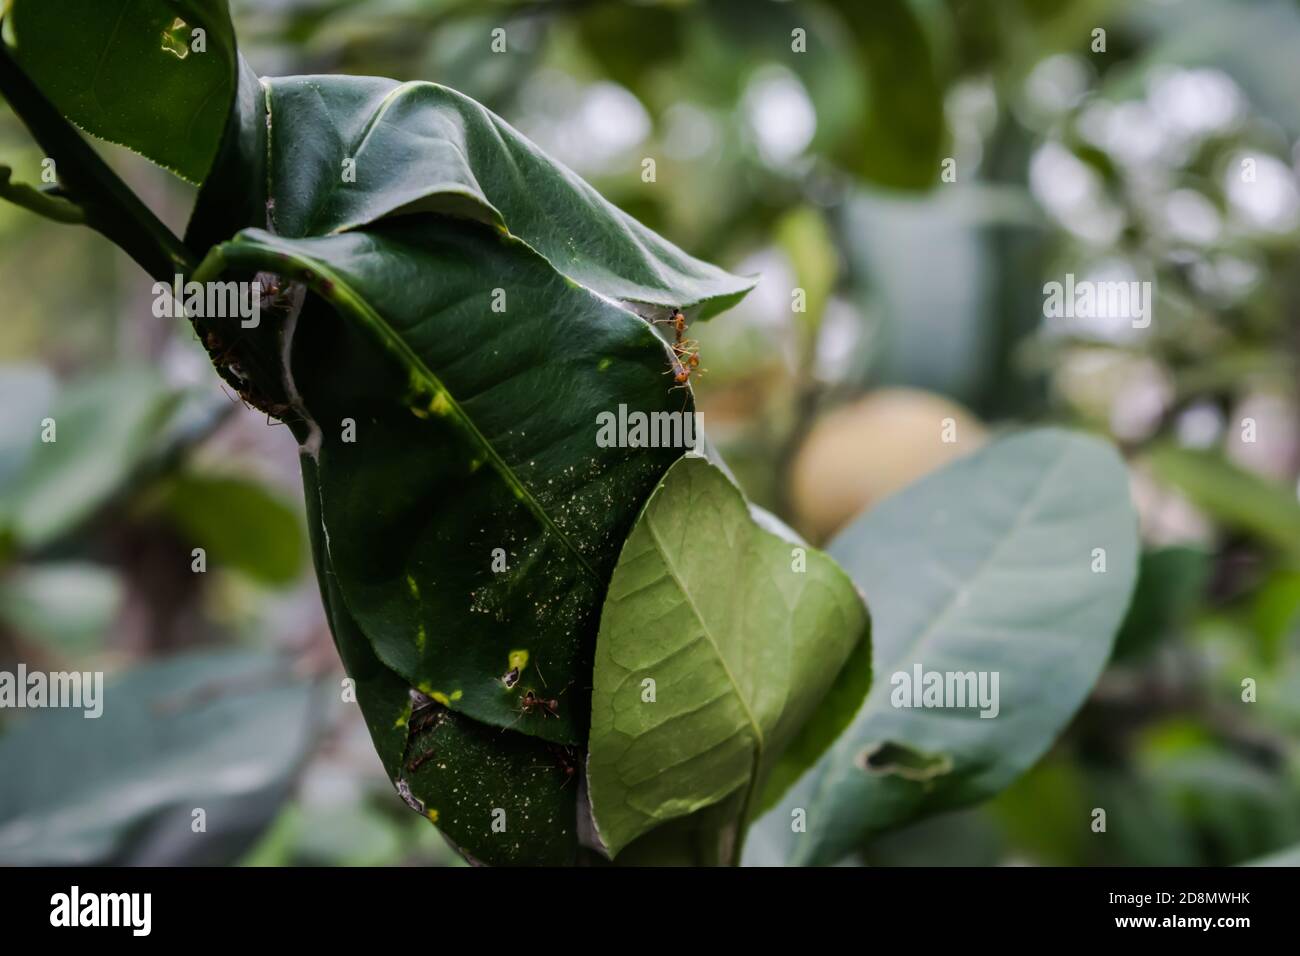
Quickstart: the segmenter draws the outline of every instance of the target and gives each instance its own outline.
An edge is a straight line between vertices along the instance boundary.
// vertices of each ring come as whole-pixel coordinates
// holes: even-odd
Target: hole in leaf
[[[177,17],[170,26],[162,32],[161,49],[174,55],[179,59],[186,59],[190,53],[188,25],[184,20]]]
[[[952,771],[952,759],[946,754],[925,754],[906,745],[887,741],[863,748],[856,760],[857,767],[869,773],[883,775],[893,775],[914,781],[927,781]]]

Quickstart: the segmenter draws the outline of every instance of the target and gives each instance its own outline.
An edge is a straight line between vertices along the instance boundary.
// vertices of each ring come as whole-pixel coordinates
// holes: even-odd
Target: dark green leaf
[[[235,43],[226,0],[62,0],[58,4],[37,0],[13,0],[10,10],[15,56],[22,67],[66,117],[95,136],[129,147],[193,183],[201,182],[212,163],[227,117],[235,80]],[[196,51],[195,29],[204,31],[204,52]]]
[[[859,142],[850,144],[845,154],[861,163],[857,171],[867,179],[882,186],[905,189],[924,189],[937,182],[947,134],[944,107],[945,89],[935,33],[939,26],[933,20],[946,15],[942,6],[911,0],[874,0],[870,4],[851,0],[836,5],[849,27],[870,86],[868,94],[869,114]]]
[[[599,447],[596,416],[625,406],[646,412],[689,412],[689,397],[672,391],[664,345],[644,321],[564,279],[519,241],[450,220],[419,217],[323,239],[288,240],[251,230],[221,249],[221,262],[245,273],[265,268],[306,283],[338,312],[313,315],[308,332],[293,335],[293,377],[312,431],[306,453],[317,456],[322,515],[331,559],[348,606],[386,664],[420,690],[477,719],[571,744],[581,742],[587,718],[586,683],[601,596],[622,540],[645,496],[683,447]],[[519,712],[526,691],[568,695],[557,721]],[[505,290],[506,312],[492,311],[493,287]],[[522,679],[507,688],[502,681],[519,659]]]
[[[425,699],[417,712],[408,684],[382,663],[348,611],[327,554],[319,520],[315,464],[308,458],[303,464],[310,522],[326,610],[341,658],[354,685],[357,701],[386,772],[407,804],[433,821],[468,858],[491,865],[571,863],[577,851],[576,780],[564,772],[565,762],[580,767],[581,757],[530,736],[485,727]],[[494,810],[504,811],[504,832],[492,829]]]
[[[482,222],[527,243],[558,272],[606,298],[671,307],[699,307],[702,316],[713,315],[739,300],[754,283],[689,256],[612,205],[574,173],[554,161],[498,117],[455,91],[430,83],[399,83],[387,79],[339,76],[268,79],[271,117],[270,172],[274,204],[271,222],[275,233],[291,237],[321,236],[358,228],[390,215],[435,212]],[[348,160],[355,162],[355,181],[345,178]]]

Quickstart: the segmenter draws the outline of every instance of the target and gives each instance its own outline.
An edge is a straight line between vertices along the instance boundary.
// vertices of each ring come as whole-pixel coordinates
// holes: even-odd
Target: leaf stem
[[[175,274],[189,275],[197,258],[148,208],[111,169],[14,61],[6,44],[0,38],[0,92],[48,156],[54,160],[65,199],[55,199],[29,187],[10,184],[0,190],[0,197],[61,222],[83,222],[119,246],[155,279],[170,281]],[[72,218],[63,202],[80,210],[81,219]]]
[[[12,203],[53,221],[68,224],[85,224],[85,215],[80,206],[59,195],[37,189],[29,185],[11,182],[12,171],[8,166],[0,165],[0,197]]]

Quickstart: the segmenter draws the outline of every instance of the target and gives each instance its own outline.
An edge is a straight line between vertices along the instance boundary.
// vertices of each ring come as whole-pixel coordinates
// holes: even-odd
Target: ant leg
[[[415,772],[425,763],[434,756],[435,752],[433,748],[429,748],[409,760],[406,765],[406,769],[410,772]]]
[[[521,710],[516,718],[508,724],[502,727],[500,732],[502,733],[514,727],[522,718],[526,712]]]

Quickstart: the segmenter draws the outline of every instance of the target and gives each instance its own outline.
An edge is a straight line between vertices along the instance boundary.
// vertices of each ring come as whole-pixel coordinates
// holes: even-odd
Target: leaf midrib
[[[1009,541],[1017,535],[1030,514],[1039,506],[1039,500],[1064,461],[1069,457],[1071,449],[1068,443],[1052,464],[1042,471],[1038,485],[1022,505],[1006,530],[973,572],[966,577],[964,585],[954,589],[942,610],[920,634],[908,644],[905,650],[895,657],[894,670],[911,655],[916,653],[956,608],[961,593],[984,575]],[[846,749],[857,746],[856,735],[851,734],[859,717],[855,717],[841,739],[826,756],[827,765],[825,771],[819,775],[816,786],[808,807],[810,812],[823,806],[836,778],[836,757]],[[870,705],[870,695],[859,713],[865,713]],[[887,673],[889,669],[882,669],[880,673]]]
[[[754,735],[754,754],[741,819],[748,815],[748,808],[758,776],[765,747],[764,734],[723,653],[696,602],[674,565],[668,549],[656,529],[654,515],[647,515],[646,525],[657,551],[661,556],[666,570],[693,613],[724,671],[743,709]]]
[[[381,339],[382,343],[424,384],[446,400],[450,414],[483,451],[493,468],[548,532],[554,535],[574,557],[585,572],[594,580],[599,581],[599,575],[573,541],[555,522],[528,488],[459,404],[451,392],[396,331],[341,275],[318,260],[295,253],[288,253],[290,257],[304,264],[309,263],[315,277],[307,283],[322,295],[323,279],[332,285],[331,293],[325,300],[348,308]],[[237,241],[237,247],[254,250],[270,256],[284,256],[285,251],[258,241],[244,238]]]
[[[895,659],[893,665],[895,671],[903,661],[915,658],[918,651],[929,641],[958,606],[960,596],[985,574],[1001,555],[1008,542],[1019,533],[1031,513],[1039,507],[1040,499],[1064,461],[1069,457],[1071,448],[1067,445],[1052,464],[1043,470],[1037,486],[1032,493],[1022,504],[1003,534],[976,568],[964,580],[962,586],[955,588],[942,610],[921,633],[917,635]]]

